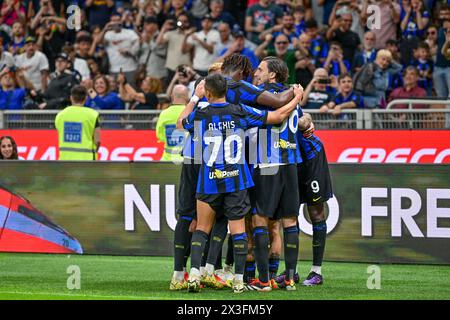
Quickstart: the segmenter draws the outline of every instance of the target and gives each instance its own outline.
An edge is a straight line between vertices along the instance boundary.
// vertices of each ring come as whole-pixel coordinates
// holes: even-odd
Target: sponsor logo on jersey
[[[235,177],[239,176],[239,170],[229,171],[224,171],[216,169],[215,168],[214,172],[210,172],[209,175],[209,179],[223,179]]]
[[[297,144],[293,143],[292,143],[283,139],[278,140],[280,141],[275,141],[274,144],[274,148],[277,149],[289,149],[296,150],[297,148]]]

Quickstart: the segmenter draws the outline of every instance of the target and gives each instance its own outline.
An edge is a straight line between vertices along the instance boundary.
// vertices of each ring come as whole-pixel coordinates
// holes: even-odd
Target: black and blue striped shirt
[[[245,133],[244,131],[252,127],[261,127],[266,124],[268,112],[255,109],[247,106],[232,104],[228,103],[210,104],[206,108],[194,110],[187,118],[183,120],[183,127],[190,132],[191,136],[195,134],[194,140],[201,141],[202,149],[202,160],[197,187],[197,193],[204,194],[209,194],[228,193],[235,192],[249,188],[254,185],[245,157]]]

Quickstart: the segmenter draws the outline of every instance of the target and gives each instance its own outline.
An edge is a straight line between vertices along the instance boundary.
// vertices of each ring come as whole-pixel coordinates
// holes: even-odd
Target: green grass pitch
[[[371,264],[353,263],[337,263],[325,262],[323,267],[324,285],[319,287],[298,287],[297,291],[291,292],[276,290],[268,293],[248,292],[238,295],[233,294],[230,290],[218,290],[204,289],[200,293],[192,294],[185,292],[172,292],[168,290],[169,283],[172,273],[172,259],[168,257],[142,257],[51,255],[0,253],[0,299],[124,299],[171,299],[175,300],[198,299],[228,299],[232,300],[283,299],[305,300],[312,299],[320,300],[329,299],[450,299],[450,266],[400,265],[379,265],[381,270],[381,290],[368,290],[367,285],[368,274],[367,267]],[[81,273],[81,290],[67,290],[68,268],[72,265],[79,266]],[[310,262],[301,261],[298,269],[303,278],[309,270]]]

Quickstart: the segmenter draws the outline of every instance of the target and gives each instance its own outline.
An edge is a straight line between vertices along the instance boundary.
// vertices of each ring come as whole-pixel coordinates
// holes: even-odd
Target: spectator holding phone
[[[171,82],[168,87],[166,93],[166,95],[170,97],[172,94],[173,89],[175,85],[180,84],[184,85],[184,86],[188,87],[189,91],[189,95],[192,95],[194,91],[194,86],[195,82],[199,77],[199,75],[190,67],[186,65],[181,65],[177,67],[177,71]]]
[[[337,78],[337,77],[350,71],[350,62],[344,58],[342,46],[339,42],[330,42],[330,49],[326,60],[323,66],[323,68],[327,70],[329,75]]]
[[[191,27],[190,19],[188,15],[183,13],[178,16],[178,20],[169,19],[165,22],[157,39],[157,45],[166,44],[167,46],[166,68],[168,69],[168,80],[172,79],[176,72],[177,67],[181,64],[186,65],[191,65],[191,56],[189,52],[185,53],[182,52],[182,48],[186,35],[191,34],[197,30]]]
[[[327,71],[322,68],[318,68],[314,73],[313,78],[306,88],[304,92],[303,97],[301,103],[300,103],[303,109],[320,109],[321,112],[327,112],[331,107],[330,103],[331,103],[334,97],[332,90],[329,86],[331,82]]]

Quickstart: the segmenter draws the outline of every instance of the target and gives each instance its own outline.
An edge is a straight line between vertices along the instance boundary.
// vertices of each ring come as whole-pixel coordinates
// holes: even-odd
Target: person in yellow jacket
[[[82,161],[97,160],[97,153],[100,146],[100,136],[99,113],[95,110],[84,106],[87,98],[87,90],[83,86],[77,85],[72,88],[70,97],[72,105],[67,107],[58,113],[55,120],[55,125],[58,132],[59,152],[59,160],[63,160],[72,161],[70,160]]]
[[[187,87],[183,85],[176,85],[173,90],[171,96],[171,105],[166,109],[162,111],[158,119],[156,127],[156,133],[158,140],[165,144],[164,151],[161,161],[169,161],[181,163],[184,160],[181,154],[186,134],[176,129],[177,119],[185,107],[189,100],[189,92]]]

